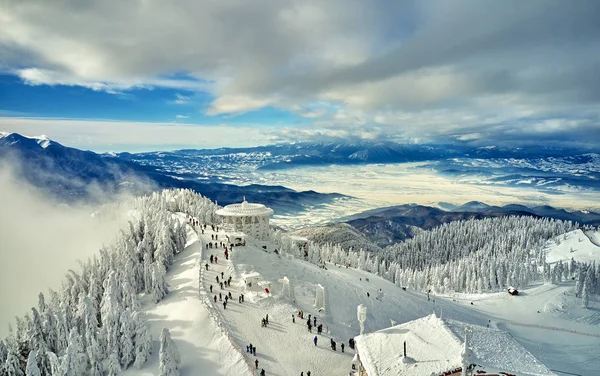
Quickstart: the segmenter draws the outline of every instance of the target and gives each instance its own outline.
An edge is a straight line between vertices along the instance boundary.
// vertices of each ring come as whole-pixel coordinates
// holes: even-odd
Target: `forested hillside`
[[[284,233],[275,233],[273,240],[283,251],[321,265],[326,261],[358,268],[380,275],[399,286],[420,291],[431,291],[439,293],[461,292],[476,293],[495,291],[511,286],[522,287],[533,281],[540,280],[553,281],[577,276],[581,281],[578,291],[582,292],[587,277],[588,291],[600,291],[600,269],[594,264],[587,264],[573,261],[568,268],[559,263],[553,268],[545,262],[544,245],[548,239],[556,237],[574,229],[576,225],[567,221],[529,217],[503,217],[453,222],[418,234],[413,238],[386,248],[383,252],[374,254],[361,249],[346,250],[341,244],[311,244],[307,253],[294,246],[292,241]]]
[[[116,242],[100,250],[99,255],[82,263],[80,271],[70,270],[58,292],[51,290],[47,296],[40,292],[38,307],[32,307],[30,314],[16,320],[16,326],[8,337],[0,341],[0,375],[14,376],[29,375],[100,376],[105,374],[118,375],[121,370],[133,366],[138,368],[150,357],[152,339],[141,308],[139,298],[158,303],[169,291],[164,275],[173,261],[174,255],[183,250],[186,242],[186,225],[172,214],[183,210],[212,224],[216,205],[206,198],[187,190],[167,190],[148,196],[105,206],[93,215],[111,217],[127,214],[131,216],[129,230],[123,232]]]

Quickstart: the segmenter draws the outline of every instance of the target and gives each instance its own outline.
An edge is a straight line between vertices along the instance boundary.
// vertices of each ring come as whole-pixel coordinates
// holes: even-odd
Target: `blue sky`
[[[6,0],[0,7],[0,130],[33,135],[44,134],[66,144],[96,150],[146,150],[150,148],[245,146],[285,141],[347,139],[390,140],[413,143],[432,142],[469,143],[479,145],[516,145],[547,144],[592,147],[600,141],[600,28],[597,21],[600,5],[597,1],[581,1],[576,8],[563,1],[494,2],[464,1],[384,1],[366,2],[345,0],[290,2],[270,0],[220,2],[187,0],[175,7],[164,1],[124,2],[116,0],[82,3],[76,0],[59,2]]]

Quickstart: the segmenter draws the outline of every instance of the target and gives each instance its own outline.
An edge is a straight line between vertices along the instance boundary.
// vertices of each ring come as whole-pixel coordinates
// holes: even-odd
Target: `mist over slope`
[[[0,233],[0,285],[3,286],[0,290],[0,316],[0,338],[7,333],[7,324],[16,315],[21,315],[37,302],[38,292],[46,292],[49,287],[58,288],[67,270],[78,266],[78,260],[84,260],[96,253],[105,244],[111,241],[126,222],[126,217],[121,221],[111,218],[106,220],[91,216],[95,209],[93,206],[59,204],[43,192],[16,177],[10,169],[5,167],[0,169]]]

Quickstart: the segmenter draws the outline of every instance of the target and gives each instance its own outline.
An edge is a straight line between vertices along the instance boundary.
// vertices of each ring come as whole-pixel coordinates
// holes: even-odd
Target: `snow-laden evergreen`
[[[36,356],[36,352],[32,350],[29,354],[25,372],[26,376],[41,376],[41,372],[37,364]]]
[[[159,365],[159,376],[179,376],[179,371],[181,360],[179,352],[174,342],[171,338],[169,330],[167,328],[163,328],[160,338]]]
[[[115,375],[133,364],[138,368],[149,358],[152,347],[152,337],[137,300],[139,294],[150,294],[155,302],[162,299],[168,292],[165,274],[176,254],[183,250],[186,242],[186,226],[173,216],[173,212],[182,211],[202,219],[207,223],[214,223],[217,205],[190,190],[166,190],[146,196],[107,205],[92,215],[110,220],[126,215],[131,218],[128,228],[122,231],[114,243],[102,248],[96,256],[82,263],[80,271],[69,270],[59,291],[50,290],[48,296],[40,293],[38,297],[38,307],[34,307],[29,315],[17,319],[16,330],[0,342],[0,375],[25,375],[30,354],[34,354],[41,375],[102,375],[106,373]]]

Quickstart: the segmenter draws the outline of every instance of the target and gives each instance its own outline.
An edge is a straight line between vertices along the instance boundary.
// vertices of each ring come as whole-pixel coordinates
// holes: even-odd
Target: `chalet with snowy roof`
[[[258,240],[268,240],[269,234],[269,218],[275,212],[264,205],[255,203],[249,203],[245,200],[241,203],[228,205],[216,211],[216,214],[220,217],[223,227],[227,232],[238,233],[240,232],[246,235],[254,238]]]
[[[358,376],[464,376],[468,375],[505,376],[557,376],[551,370],[541,363],[508,333],[503,331],[440,318],[433,315],[368,334],[361,335],[355,338],[356,348],[354,363]]]

